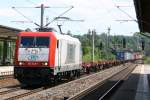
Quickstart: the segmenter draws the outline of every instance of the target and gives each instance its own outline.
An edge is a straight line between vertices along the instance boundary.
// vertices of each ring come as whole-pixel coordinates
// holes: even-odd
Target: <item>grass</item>
[[[150,56],[144,58],[144,63],[146,64],[150,64]]]

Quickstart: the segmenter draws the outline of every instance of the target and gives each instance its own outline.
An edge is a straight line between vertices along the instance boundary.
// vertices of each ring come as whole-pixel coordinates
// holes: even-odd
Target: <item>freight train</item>
[[[126,57],[126,59],[123,59],[111,61],[100,61],[94,62],[82,63],[82,57],[81,44],[79,40],[70,36],[56,33],[57,32],[50,31],[52,32],[20,32],[16,41],[15,59],[14,66],[14,76],[20,83],[25,84],[31,85],[36,84],[43,84],[57,81],[62,79],[63,78],[68,79],[72,77],[76,77],[80,76],[80,72],[83,72],[88,73],[92,71],[96,71],[99,70],[116,65],[122,64],[127,62],[129,61],[133,61],[138,58],[138,54],[133,58]],[[119,57],[123,57],[121,55],[126,53],[117,53]]]
[[[138,52],[124,51],[123,51],[117,51],[116,54],[116,59],[119,60],[140,60],[144,57],[143,56],[140,52]]]

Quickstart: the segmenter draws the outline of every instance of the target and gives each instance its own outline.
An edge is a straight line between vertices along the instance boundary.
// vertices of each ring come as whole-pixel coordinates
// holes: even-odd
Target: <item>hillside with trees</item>
[[[139,34],[140,33],[136,33],[132,36],[115,35],[109,35],[109,37],[106,33],[102,33],[100,34],[95,32],[94,36],[95,42],[94,40],[95,46],[95,51],[94,49],[95,55],[95,61],[100,60],[111,60],[115,59],[115,57],[116,51],[127,50],[133,51],[134,52],[138,51],[139,52],[144,52],[145,55],[150,55],[149,50],[150,52],[150,40],[149,38]],[[81,35],[75,35],[73,36],[77,38],[81,41],[82,45],[83,61],[87,62],[92,60],[92,35],[88,30],[87,34]],[[142,43],[144,40],[144,48],[142,48]]]

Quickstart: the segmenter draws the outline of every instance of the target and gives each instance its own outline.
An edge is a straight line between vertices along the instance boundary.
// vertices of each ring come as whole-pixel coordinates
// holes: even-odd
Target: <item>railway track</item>
[[[15,100],[21,98],[25,96],[31,95],[31,94],[39,92],[47,88],[43,87],[42,87],[34,89],[29,90],[25,89],[22,89],[19,87],[5,91],[1,92],[0,93],[1,100]]]
[[[8,90],[7,92],[7,90],[2,93],[1,91],[0,94],[1,98],[2,96],[2,100],[5,100],[3,99],[8,100],[13,100],[28,96],[29,95],[39,92],[48,88],[49,88],[62,84],[67,82],[62,82],[58,84],[56,84],[46,88],[44,87],[39,88],[35,89],[31,90],[33,89],[30,90],[26,89],[22,89],[20,88],[19,90],[19,88],[15,90],[16,89],[12,90]],[[124,70],[127,69],[126,67]],[[92,72],[91,74],[93,74]]]
[[[72,79],[68,80],[61,80],[63,81],[56,83],[58,84],[53,83],[49,86],[39,88],[35,89],[28,90],[26,89],[22,89],[21,86],[13,87],[15,88],[11,87],[13,88],[8,87],[4,88],[0,88],[0,98],[2,95],[2,98],[0,100],[2,99],[3,100],[14,100],[27,96],[32,94],[35,93],[39,92],[45,89],[53,87],[67,82],[75,80],[76,79]],[[84,74],[83,75],[82,74],[80,78],[83,77],[88,76]],[[95,73],[89,73],[91,74],[87,74],[90,75]]]
[[[16,91],[22,88],[19,87],[18,85],[18,87],[9,89],[7,88],[1,88],[0,91],[0,95],[2,95],[12,92]]]
[[[58,84],[53,83],[49,86],[45,87],[42,87],[37,89],[29,90],[29,91],[26,89],[21,89],[21,86],[20,85],[14,86],[1,87],[0,90],[0,100],[13,100],[21,98],[25,96],[27,96],[40,91],[44,90],[44,89],[53,87],[67,82],[75,80],[76,79],[70,79],[68,80],[61,80],[63,81],[56,83]],[[84,77],[88,75],[94,74],[94,72],[89,74],[84,75],[86,74],[81,75],[81,77],[79,78]],[[3,79],[4,81],[4,78]]]
[[[81,96],[81,92],[85,90],[89,91],[93,90],[90,88],[96,85],[94,84],[100,83],[106,80],[112,76],[114,76],[114,74],[118,74],[121,70],[124,70],[128,68],[128,67],[126,66],[130,64],[127,64],[122,66],[117,66],[113,68],[107,69],[101,72],[96,73],[92,75],[78,79],[71,82],[65,83],[58,86],[53,87],[48,89],[44,91],[42,91],[37,94],[27,96],[22,98],[22,99],[29,100],[33,99],[36,100],[36,99],[39,100],[42,98],[42,99],[46,100],[50,99],[55,100],[55,99],[60,100],[69,99],[73,100],[77,100],[82,99],[77,97],[80,96]],[[88,99],[86,100],[90,100],[92,99]],[[76,96],[75,98],[73,97]],[[78,95],[79,93],[80,95]],[[94,98],[93,100],[95,100]],[[88,89],[90,90],[87,90]]]
[[[109,98],[112,93],[112,91],[114,91],[118,86],[118,84],[119,86],[122,81],[123,83],[123,80],[129,76],[131,72],[135,69],[136,66],[132,66],[132,67],[125,68],[125,69],[114,75],[108,79],[104,81],[99,84],[96,85],[91,88],[90,88],[85,91],[83,91],[72,97],[67,100],[91,100],[89,99],[98,100],[104,100],[108,98]],[[112,81],[112,83],[108,83],[108,84],[107,83],[107,81],[110,82],[108,81]],[[106,84],[107,84],[106,86],[105,84]]]

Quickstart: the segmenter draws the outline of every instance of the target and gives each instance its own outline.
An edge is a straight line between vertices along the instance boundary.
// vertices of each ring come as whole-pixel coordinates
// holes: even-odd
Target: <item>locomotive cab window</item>
[[[49,37],[36,37],[36,46],[39,47],[49,47]]]
[[[34,37],[21,37],[20,47],[33,47],[34,45]]]
[[[30,37],[24,36],[26,37],[21,37],[20,46],[22,48],[26,47],[33,48],[37,47],[48,48],[49,46],[49,37]]]

